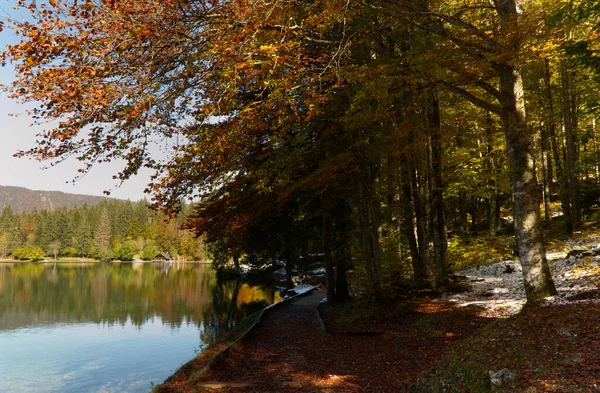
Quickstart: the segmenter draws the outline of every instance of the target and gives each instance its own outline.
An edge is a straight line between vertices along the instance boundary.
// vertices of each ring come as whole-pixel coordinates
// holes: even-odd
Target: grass
[[[450,241],[448,252],[449,263],[452,269],[456,271],[462,269],[483,266],[503,260],[513,258],[514,238],[510,235],[499,235],[494,237],[486,236],[469,238],[455,237]]]
[[[100,262],[100,260],[89,258],[58,258],[56,261],[52,258],[47,258],[43,260],[32,261],[30,260],[19,260],[7,258],[3,258],[5,259],[0,259],[0,263],[95,263]]]
[[[511,235],[504,234],[495,236],[463,237],[453,237],[449,244],[449,263],[453,271],[457,271],[466,268],[481,267],[503,260],[517,258],[513,253],[516,239]],[[567,252],[574,248],[576,244],[600,244],[600,225],[597,221],[583,223],[581,230],[571,234],[565,232],[564,223],[561,217],[556,217],[551,222],[544,222],[546,252]]]

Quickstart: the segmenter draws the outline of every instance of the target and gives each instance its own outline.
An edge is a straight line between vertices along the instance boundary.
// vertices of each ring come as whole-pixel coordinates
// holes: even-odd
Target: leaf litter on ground
[[[222,388],[205,390],[219,392],[393,392],[492,392],[490,373],[505,369],[515,373],[515,379],[493,392],[600,392],[600,302],[598,292],[600,265],[597,258],[565,258],[566,252],[547,254],[559,294],[539,306],[523,308],[525,297],[520,267],[517,261],[501,261],[478,269],[472,268],[456,273],[468,283],[464,292],[445,293],[441,297],[390,301],[372,308],[355,300],[341,307],[330,307],[320,302],[325,294],[300,310],[284,307],[274,310],[228,359],[198,380],[190,380],[191,370],[176,377],[159,392],[191,392],[209,382],[230,383]],[[329,333],[320,332],[313,310],[318,304],[321,309]]]

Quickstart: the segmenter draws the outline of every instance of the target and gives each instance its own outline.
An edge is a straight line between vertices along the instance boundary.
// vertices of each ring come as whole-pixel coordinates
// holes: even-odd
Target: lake
[[[209,264],[96,263],[90,264],[38,263],[0,263],[0,393],[91,392],[147,392],[212,343],[222,339],[232,332],[244,329],[250,315],[279,299],[278,293],[271,288],[252,287],[238,282],[219,283]]]

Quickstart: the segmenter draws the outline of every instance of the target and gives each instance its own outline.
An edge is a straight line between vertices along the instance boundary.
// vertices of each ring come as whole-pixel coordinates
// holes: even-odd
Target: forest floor
[[[523,308],[525,298],[519,264],[514,261],[502,261],[478,268],[466,269],[458,273],[457,292],[450,292],[436,298],[422,298],[388,301],[375,307],[356,301],[332,308],[320,303],[325,294],[321,291],[271,310],[260,324],[227,359],[199,378],[194,377],[194,372],[203,366],[216,349],[203,354],[185,366],[169,381],[156,389],[159,393],[208,391],[223,392],[499,392],[600,392],[600,256],[565,258],[570,249],[592,249],[598,246],[598,239],[586,238],[563,244],[563,249],[547,254],[559,295],[538,306]],[[319,305],[328,332],[321,331],[315,311]]]
[[[160,387],[156,392],[194,392],[203,390],[225,392],[395,392],[402,382],[435,364],[438,359],[447,355],[452,343],[470,335],[489,321],[473,315],[474,308],[449,308],[442,303],[434,304],[428,299],[402,303],[402,310],[397,309],[402,324],[378,322],[368,323],[368,329],[357,331],[348,331],[344,322],[337,315],[328,312],[336,309],[324,310],[330,332],[321,331],[316,314],[317,307],[325,295],[324,291],[316,291],[310,295],[269,311],[262,322],[225,361],[212,368],[208,373],[197,379],[193,377],[194,372],[204,364],[202,357],[197,359],[178,373],[168,382]],[[442,325],[425,334],[418,326],[430,325],[430,321],[418,322],[422,315],[429,315]]]

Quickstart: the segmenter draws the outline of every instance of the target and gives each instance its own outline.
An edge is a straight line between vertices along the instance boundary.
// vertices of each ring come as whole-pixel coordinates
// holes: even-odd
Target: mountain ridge
[[[95,205],[103,201],[107,201],[116,198],[61,192],[63,191],[32,190],[24,187],[0,185],[0,209],[10,206],[15,213],[28,212],[35,209],[40,210],[52,210],[59,209],[64,207],[69,208],[80,206],[84,204]]]

